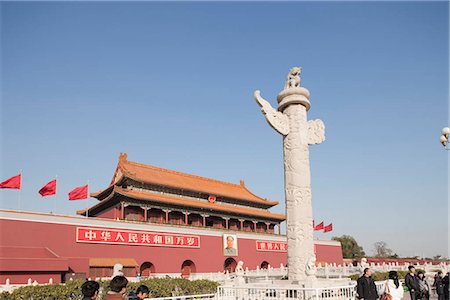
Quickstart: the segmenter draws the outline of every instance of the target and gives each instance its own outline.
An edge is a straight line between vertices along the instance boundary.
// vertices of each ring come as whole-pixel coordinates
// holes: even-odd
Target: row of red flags
[[[318,231],[323,230],[324,233],[331,232],[333,230],[333,226],[331,222],[328,226],[324,226],[324,222],[323,221],[320,223],[316,225],[315,224],[314,219],[313,221],[313,227],[315,231]]]
[[[82,200],[88,198],[88,184],[74,189],[68,193],[69,200]],[[21,173],[8,179],[0,183],[0,188],[17,189],[21,189]],[[48,196],[56,194],[57,180],[55,179],[45,185],[38,191],[41,196]],[[325,233],[332,231],[333,227],[332,223],[326,226],[325,226],[323,221],[316,225],[313,219],[313,226],[315,231],[320,231],[321,229]]]
[[[19,174],[8,179],[0,183],[0,189],[21,189],[22,174]],[[82,200],[88,198],[88,184],[78,187],[74,189],[68,193],[69,200]],[[38,192],[42,196],[50,196],[56,194],[57,186],[57,180],[55,179],[49,182],[42,187]]]

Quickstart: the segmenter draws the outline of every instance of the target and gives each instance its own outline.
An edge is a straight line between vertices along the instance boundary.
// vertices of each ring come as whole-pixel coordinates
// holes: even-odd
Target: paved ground
[[[410,296],[409,292],[405,292],[403,300],[410,300]],[[433,299],[437,299],[437,296],[436,296],[432,294],[430,296],[430,300]]]

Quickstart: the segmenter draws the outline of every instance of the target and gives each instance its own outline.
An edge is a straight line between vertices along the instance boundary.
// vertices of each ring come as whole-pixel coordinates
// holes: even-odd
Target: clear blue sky
[[[1,180],[23,171],[22,207],[28,211],[55,212],[74,215],[75,211],[94,204],[96,200],[68,202],[66,193],[90,180],[92,192],[105,188],[111,180],[120,152],[127,152],[130,160],[237,183],[242,178],[253,193],[282,202],[273,212],[284,212],[282,140],[266,123],[252,95],[256,88],[274,104],[289,69],[296,64],[303,67],[302,85],[310,90],[312,107],[308,118],[321,118],[326,124],[326,142],[311,149],[314,214],[316,221],[334,222],[334,232],[318,238],[347,234],[353,235],[370,255],[375,241],[383,240],[400,255],[448,255],[448,155],[438,143],[440,129],[448,124],[448,2],[320,2],[248,3],[64,2],[1,2],[2,80]],[[56,175],[60,181],[57,198],[41,198],[36,191]],[[0,190],[1,209],[18,209],[17,191]]]

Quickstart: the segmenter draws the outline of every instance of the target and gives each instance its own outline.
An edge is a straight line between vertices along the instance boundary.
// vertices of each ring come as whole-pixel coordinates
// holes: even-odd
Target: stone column
[[[270,126],[283,136],[284,155],[286,214],[286,223],[288,246],[288,277],[293,283],[303,282],[309,277],[314,277],[315,271],[315,259],[313,238],[311,192],[310,166],[309,159],[309,145],[321,143],[324,139],[324,126],[321,120],[307,121],[307,112],[310,107],[309,97],[310,95],[308,90],[300,86],[300,78],[301,68],[295,67],[288,74],[285,86],[278,96],[278,111],[272,108],[269,102],[261,97],[259,91],[255,91],[255,98],[267,120]]]
[[[285,101],[281,108],[284,115],[288,117],[290,128],[288,135],[284,136],[284,155],[285,177],[286,221],[288,244],[288,251],[289,279],[295,281],[300,281],[305,279],[308,259],[314,255],[312,219],[311,190],[308,137],[307,111],[306,106],[298,102],[302,100],[308,101],[309,95],[306,89],[298,88],[297,93],[288,94],[281,92],[278,98],[279,103]]]

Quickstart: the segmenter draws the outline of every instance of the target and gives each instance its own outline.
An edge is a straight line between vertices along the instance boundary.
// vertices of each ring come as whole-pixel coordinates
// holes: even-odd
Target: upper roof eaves
[[[104,190],[90,195],[97,198],[102,192],[119,182],[124,177],[140,182],[157,185],[167,186],[172,188],[197,192],[239,200],[262,205],[269,208],[278,204],[279,202],[262,198],[249,191],[242,180],[240,184],[236,184],[199,176],[139,163],[128,161],[126,153],[120,153],[119,162],[114,175],[110,186]]]

